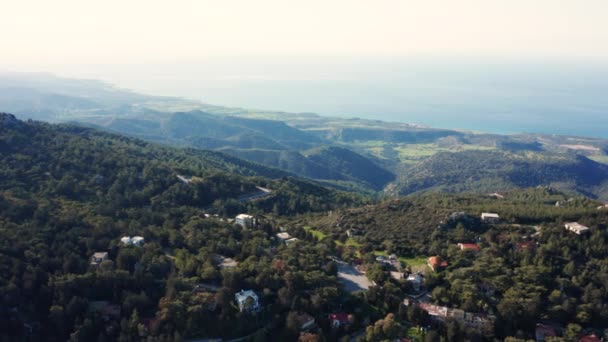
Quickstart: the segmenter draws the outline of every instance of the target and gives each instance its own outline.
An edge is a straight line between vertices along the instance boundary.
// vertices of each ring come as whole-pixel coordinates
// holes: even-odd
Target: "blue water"
[[[291,112],[313,112],[324,115],[365,118],[414,123],[443,128],[457,128],[502,133],[517,133],[526,132],[591,136],[608,138],[608,64],[576,62],[514,61],[379,60],[285,61],[255,61],[248,63],[235,59],[218,62],[185,63],[179,66],[169,65],[154,70],[130,68],[131,76],[121,75],[122,79],[108,79],[114,83],[150,93],[162,95],[175,95],[198,99],[211,104],[258,109],[279,110]],[[146,78],[145,86],[141,82],[141,78]]]

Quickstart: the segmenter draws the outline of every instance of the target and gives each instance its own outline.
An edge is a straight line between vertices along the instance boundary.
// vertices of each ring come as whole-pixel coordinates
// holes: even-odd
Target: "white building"
[[[235,224],[242,226],[244,228],[250,228],[253,226],[254,222],[254,217],[250,215],[246,214],[239,214],[235,219]]]
[[[499,215],[495,213],[482,213],[481,215],[481,219],[483,222],[494,223],[499,221],[500,219]]]
[[[292,239],[291,235],[289,233],[285,232],[280,232],[282,233],[277,233],[276,236],[279,240],[286,241]]]
[[[242,290],[234,295],[241,312],[255,312],[260,309],[260,305],[259,300],[257,295],[254,291],[250,290]]]
[[[96,267],[104,261],[109,259],[109,257],[108,252],[96,252],[92,255],[91,259],[90,264],[95,267]]]
[[[143,245],[144,241],[144,238],[140,236],[128,237],[130,236],[125,236],[120,239],[122,245],[127,246],[131,245],[139,247],[139,246]]]
[[[410,274],[407,278],[406,280],[412,283],[413,289],[416,291],[420,291],[420,288],[424,280],[423,279],[420,274],[414,273],[416,274]]]
[[[284,241],[287,246],[288,246],[293,243],[297,242],[299,240],[296,238],[292,238]]]
[[[589,228],[580,224],[577,222],[572,222],[568,223],[564,223],[566,224],[564,225],[566,229],[573,232],[578,235],[580,235],[589,231]]]

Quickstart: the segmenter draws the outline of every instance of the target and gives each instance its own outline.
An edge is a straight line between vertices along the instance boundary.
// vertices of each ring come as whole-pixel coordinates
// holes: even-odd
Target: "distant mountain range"
[[[20,117],[52,122],[71,122],[174,146],[217,151],[264,166],[314,180],[342,189],[403,195],[415,192],[434,190],[456,192],[473,190],[494,192],[519,187],[550,185],[563,190],[576,192],[608,201],[608,140],[592,138],[535,134],[503,135],[423,127],[415,124],[394,123],[354,118],[349,119],[325,117],[309,113],[291,113],[248,110],[215,106],[178,98],[147,96],[115,88],[98,81],[61,79],[47,74],[0,74],[0,110],[14,113]]]

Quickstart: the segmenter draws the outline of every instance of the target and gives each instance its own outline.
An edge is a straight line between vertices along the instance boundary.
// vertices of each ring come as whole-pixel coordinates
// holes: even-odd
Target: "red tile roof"
[[[346,324],[349,322],[348,318],[348,314],[344,313],[331,313],[333,314],[329,314],[329,319],[332,321],[339,321],[341,325],[342,324]]]
[[[479,245],[475,243],[459,243],[458,246],[459,246],[461,250],[473,250],[478,251],[481,249]]]
[[[592,334],[590,335],[584,336],[579,339],[579,342],[599,342],[603,341],[594,334]]]

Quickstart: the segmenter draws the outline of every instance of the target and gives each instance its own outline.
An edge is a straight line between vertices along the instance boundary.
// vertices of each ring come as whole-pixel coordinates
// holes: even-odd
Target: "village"
[[[423,310],[434,325],[442,326],[453,320],[466,329],[474,329],[486,334],[492,334],[496,318],[492,312],[470,312],[457,308],[433,304],[432,287],[428,286],[426,279],[433,273],[439,273],[450,266],[450,260],[444,256],[436,255],[408,259],[381,251],[377,251],[372,262],[356,257],[346,261],[337,256],[330,256],[329,260],[335,263],[337,270],[336,274],[346,292],[351,294],[368,291],[372,288],[379,285],[371,274],[373,268],[378,267],[396,283],[407,285],[408,295],[402,299],[402,304],[406,309],[415,308]],[[265,308],[261,296],[253,289],[243,289],[233,294],[233,305],[240,313],[248,315],[257,315]],[[234,225],[246,229],[254,230],[261,227],[263,219],[249,214],[242,213],[231,219],[208,214],[201,215],[206,219],[216,220]],[[219,283],[198,283],[192,285],[192,292],[206,298],[205,303],[210,311],[215,310],[218,304],[215,298],[220,287]],[[286,248],[299,243],[300,239],[290,234],[290,229],[282,227],[274,227],[272,237],[274,248]],[[120,306],[106,301],[89,302],[89,311],[98,313],[107,319],[120,317]],[[357,320],[357,313],[337,311],[326,315],[332,327],[346,329]],[[310,313],[300,312],[293,319],[297,324],[301,334],[313,333],[319,328],[315,319]],[[93,271],[112,268],[112,261],[108,251],[98,251],[91,256],[90,266]],[[536,341],[544,341],[545,336],[558,336],[563,328],[558,325],[545,322],[537,322]],[[482,240],[458,242],[454,244],[455,250],[475,256],[482,251],[484,244]],[[116,243],[118,248],[144,248],[146,240],[143,236],[121,236]],[[513,246],[516,252],[523,252],[535,249],[538,245],[534,238],[541,232],[537,227],[536,233],[529,236],[522,236],[522,241]],[[231,270],[240,264],[230,256],[214,255],[213,264],[220,270]],[[421,337],[429,327],[410,322],[408,332],[410,336],[401,341],[422,341]],[[483,224],[508,226],[497,213],[484,212],[478,217]],[[576,235],[589,234],[590,228],[575,222],[568,222],[563,225],[565,230]],[[351,247],[358,246],[354,241],[363,234],[362,229],[346,229]],[[477,290],[492,299],[495,290],[491,285],[480,283]],[[146,320],[141,330],[141,336],[145,336],[149,325],[154,323],[154,318]],[[307,232],[312,234],[315,239],[325,237],[321,232],[308,227]],[[462,218],[467,214],[460,212],[455,212],[450,217]],[[595,341],[588,338],[584,341]]]

